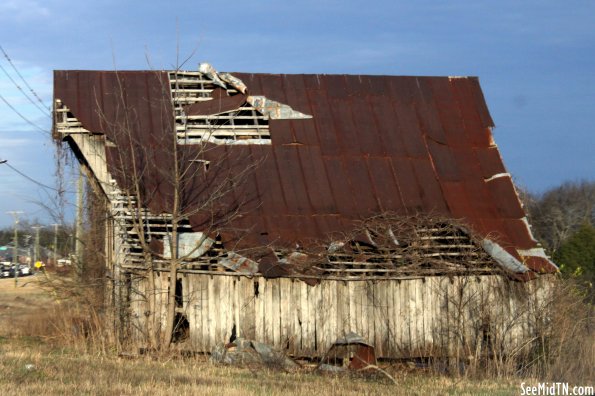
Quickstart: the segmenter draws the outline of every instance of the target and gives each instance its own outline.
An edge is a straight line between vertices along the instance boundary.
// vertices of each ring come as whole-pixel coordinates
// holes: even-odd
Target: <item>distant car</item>
[[[32,275],[32,273],[31,268],[27,265],[20,265],[19,268],[19,276],[25,276]]]
[[[10,265],[2,265],[0,269],[0,277],[5,278],[10,278],[15,276],[14,270],[14,266]],[[25,276],[32,275],[32,272],[29,266],[22,264],[18,266],[18,276]]]

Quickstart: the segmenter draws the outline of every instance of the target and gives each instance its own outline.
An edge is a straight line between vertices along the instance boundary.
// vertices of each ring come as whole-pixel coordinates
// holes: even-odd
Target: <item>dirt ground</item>
[[[14,278],[0,278],[0,335],[7,336],[15,333],[16,328],[20,329],[23,321],[41,311],[45,310],[47,306],[53,304],[53,300],[48,292],[42,289],[40,285],[43,275],[37,274],[18,278],[18,282],[16,288]]]

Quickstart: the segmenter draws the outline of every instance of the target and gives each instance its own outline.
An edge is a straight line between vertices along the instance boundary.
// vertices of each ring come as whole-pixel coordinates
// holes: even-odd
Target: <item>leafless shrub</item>
[[[375,278],[469,274],[502,273],[501,268],[495,264],[482,247],[480,237],[472,230],[459,221],[432,214],[420,214],[408,216],[388,212],[355,222],[352,232],[333,234],[325,244],[309,243],[307,247],[295,249],[279,249],[276,254],[293,267],[295,273],[321,278],[348,276]]]
[[[447,340],[448,348],[439,350],[431,359],[435,370],[456,375],[487,378],[500,378],[516,376],[537,378],[545,380],[580,383],[594,376],[595,354],[593,306],[585,302],[578,285],[573,282],[549,276],[540,286],[503,279],[480,288],[470,286],[474,279],[467,277],[456,278],[455,286],[458,292],[448,294],[448,317],[441,320],[448,322],[441,324],[439,337]]]
[[[585,302],[584,297],[584,286],[572,280],[558,280],[553,289],[550,300],[546,302],[543,308],[549,315],[548,319],[542,322],[543,326],[536,335],[532,351],[531,358],[523,369],[527,373],[553,381],[562,381],[578,383],[595,378],[595,318],[592,304]]]

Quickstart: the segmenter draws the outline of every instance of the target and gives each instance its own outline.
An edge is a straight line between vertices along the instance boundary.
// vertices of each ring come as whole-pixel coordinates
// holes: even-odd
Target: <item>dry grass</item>
[[[122,395],[148,394],[153,395],[185,394],[242,395],[260,394],[273,395],[299,394],[316,395],[358,395],[362,394],[413,395],[439,394],[448,395],[507,395],[520,393],[520,384],[536,385],[540,380],[514,377],[494,378],[445,376],[400,366],[383,367],[396,380],[396,384],[381,376],[338,376],[320,375],[310,366],[293,373],[262,369],[239,368],[212,364],[203,356],[183,359],[171,356],[119,358],[115,350],[102,334],[99,317],[77,305],[71,305],[64,301],[58,303],[53,295],[41,287],[34,277],[21,280],[19,288],[15,288],[13,280],[0,280],[0,377],[0,390],[4,395],[27,394],[61,395],[65,394]],[[574,385],[588,385],[593,381],[582,374]],[[563,353],[555,362],[560,363],[569,355]],[[558,346],[564,350],[571,345],[565,342]],[[542,378],[556,377],[548,372]],[[588,351],[581,358],[588,356]]]
[[[2,393],[6,395],[19,394],[57,394],[130,395],[135,394],[168,395],[172,394],[181,395],[239,395],[256,394],[279,395],[295,394],[320,395],[338,394],[345,395],[380,394],[394,395],[459,394],[479,394],[502,395],[518,393],[518,382],[474,381],[459,381],[445,377],[401,373],[396,375],[397,385],[382,381],[348,377],[322,376],[307,370],[291,374],[265,370],[253,371],[246,369],[214,365],[201,358],[197,359],[155,360],[140,358],[132,360],[86,354],[81,355],[71,350],[53,348],[34,338],[3,338],[0,343],[0,369],[3,374],[0,380]]]
[[[391,373],[397,381],[397,385],[381,378],[318,375],[310,366],[294,373],[265,370],[254,370],[210,364],[204,357],[185,359],[161,357],[157,359],[142,357],[131,359],[118,358],[115,353],[108,353],[100,348],[90,348],[79,341],[85,338],[81,332],[79,311],[63,302],[59,303],[45,290],[40,288],[34,277],[22,280],[16,290],[12,280],[0,280],[0,388],[5,395],[20,394],[62,395],[66,394],[121,395],[144,394],[159,395],[214,394],[235,395],[258,394],[276,395],[297,394],[320,395],[338,394],[345,395],[376,394],[404,395],[427,394],[517,394],[519,381],[481,381],[463,380],[391,368]]]

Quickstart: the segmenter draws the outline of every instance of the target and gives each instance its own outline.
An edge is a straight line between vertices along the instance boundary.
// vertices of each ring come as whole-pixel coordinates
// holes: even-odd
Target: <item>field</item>
[[[60,332],[48,324],[47,318],[61,309],[49,293],[39,287],[36,276],[19,279],[17,289],[12,279],[0,279],[0,392],[5,395],[28,394],[61,395],[67,394],[120,395],[150,394],[155,395],[191,395],[195,394],[232,395],[260,394],[273,395],[303,394],[310,395],[343,395],[382,394],[391,395],[462,394],[475,395],[479,394],[500,395],[519,394],[521,380],[474,380],[453,378],[411,370],[404,367],[386,367],[387,371],[394,377],[396,384],[382,376],[333,376],[317,374],[312,367],[305,367],[294,374],[274,370],[238,368],[212,364],[203,356],[192,358],[163,357],[156,359],[145,357],[123,358],[114,353],[94,353],[76,348],[62,341]]]

